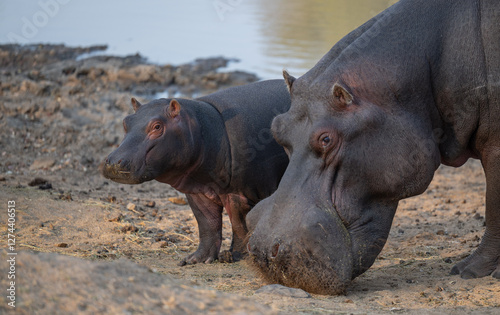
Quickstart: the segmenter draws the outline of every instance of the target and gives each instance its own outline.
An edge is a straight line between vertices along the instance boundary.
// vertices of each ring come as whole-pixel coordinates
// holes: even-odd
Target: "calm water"
[[[0,0],[0,43],[63,43],[69,45],[85,45],[106,44],[110,47],[106,53],[122,55],[140,53],[152,62],[177,64],[191,61],[200,57],[222,56],[240,59],[238,63],[232,63],[230,68],[254,72],[263,78],[280,78],[282,69],[286,68],[294,75],[299,76],[309,69],[343,36],[396,1],[392,0],[217,0],[148,0],[144,1],[60,0]]]

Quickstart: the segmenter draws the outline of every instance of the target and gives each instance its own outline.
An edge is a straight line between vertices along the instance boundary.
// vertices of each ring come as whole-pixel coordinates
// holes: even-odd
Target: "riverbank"
[[[224,68],[231,61],[223,57],[197,60],[183,65],[159,65],[149,63],[139,55],[121,57],[96,55],[106,47],[67,47],[60,45],[38,45],[28,46],[0,45],[0,203],[4,209],[0,214],[0,233],[7,236],[8,201],[16,201],[15,251],[19,252],[16,268],[16,314],[93,312],[174,313],[215,312],[220,313],[298,313],[315,314],[336,312],[350,314],[496,314],[500,305],[500,282],[490,277],[466,281],[448,274],[453,265],[476,248],[484,231],[484,174],[479,163],[473,160],[458,170],[441,166],[428,190],[422,195],[401,202],[388,242],[372,268],[355,280],[345,296],[311,296],[295,291],[273,289],[270,293],[260,293],[259,289],[266,285],[245,262],[177,267],[184,256],[198,248],[198,233],[195,220],[182,195],[165,184],[150,182],[136,186],[122,185],[104,179],[98,172],[99,163],[123,138],[122,119],[131,112],[130,97],[137,97],[142,103],[159,96],[194,97],[231,86],[249,83],[259,79],[254,74],[242,72],[225,72]],[[9,289],[7,254],[7,241],[0,246],[0,286]],[[231,237],[229,219],[224,215],[223,249],[229,249]],[[3,299],[0,310],[9,311],[7,300]]]

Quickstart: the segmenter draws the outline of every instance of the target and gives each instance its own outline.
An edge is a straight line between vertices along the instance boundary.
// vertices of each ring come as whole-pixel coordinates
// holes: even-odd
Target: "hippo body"
[[[491,275],[500,279],[500,122],[500,2],[495,0],[401,0],[343,38],[309,71],[297,80],[284,72],[293,104],[288,112],[276,117],[271,125],[274,136],[289,154],[290,162],[276,192],[258,204],[246,219],[251,233],[248,248],[257,267],[272,281],[318,293],[334,294],[343,292],[351,280],[369,268],[385,244],[399,200],[422,193],[428,186],[439,163],[459,167],[470,158],[481,159],[486,176],[486,231],[479,247],[468,257],[454,266],[450,272],[466,279]]]
[[[232,256],[236,260],[246,253],[244,241],[247,233],[245,216],[256,203],[268,196],[275,190],[287,166],[288,158],[282,147],[276,143],[270,131],[271,120],[277,115],[289,109],[290,97],[283,80],[269,80],[226,89],[194,100],[180,99],[159,99],[143,105],[132,98],[135,113],[124,118],[125,138],[118,148],[107,157],[102,168],[102,175],[119,183],[136,184],[154,179],[170,185],[179,191],[185,193],[198,223],[200,238],[198,250],[185,258],[180,264],[210,263],[218,258],[222,237],[222,212],[225,207],[232,225],[233,237],[231,248]]]

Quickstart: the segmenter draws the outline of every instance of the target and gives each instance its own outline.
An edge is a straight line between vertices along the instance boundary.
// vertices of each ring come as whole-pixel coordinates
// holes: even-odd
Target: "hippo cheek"
[[[322,209],[317,206],[303,211],[295,211],[282,218],[271,223],[266,220],[259,221],[249,239],[248,248],[250,252],[250,258],[252,262],[262,274],[266,278],[271,282],[277,282],[287,286],[301,288],[312,293],[325,294],[338,294],[344,292],[352,277],[352,264],[351,241],[347,230],[337,215],[329,210]]]

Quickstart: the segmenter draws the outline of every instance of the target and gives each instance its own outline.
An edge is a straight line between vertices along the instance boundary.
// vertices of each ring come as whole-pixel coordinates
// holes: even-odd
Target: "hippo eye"
[[[149,126],[149,138],[151,139],[155,139],[159,137],[163,134],[163,124],[160,122],[156,122]]]
[[[323,147],[327,147],[330,143],[331,142],[331,138],[327,135],[322,135],[320,138],[320,142]]]

